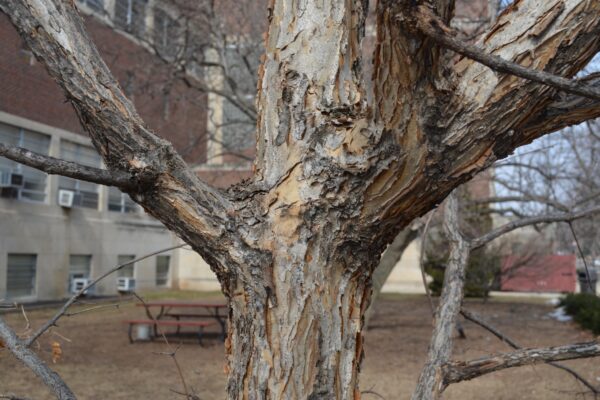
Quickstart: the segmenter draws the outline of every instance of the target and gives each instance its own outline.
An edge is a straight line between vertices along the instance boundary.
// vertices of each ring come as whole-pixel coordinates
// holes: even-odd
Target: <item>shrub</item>
[[[500,269],[500,256],[480,249],[473,252],[470,257],[467,265],[464,289],[466,297],[487,297],[499,275]],[[432,278],[429,287],[433,295],[440,296],[443,285],[445,266],[448,259],[440,258],[428,257],[424,266],[426,271]]]
[[[579,293],[577,294],[567,294],[561,301],[560,305],[564,307],[566,313],[573,316],[574,320],[585,329],[589,329],[595,334],[600,334],[600,298],[593,294],[587,293]]]

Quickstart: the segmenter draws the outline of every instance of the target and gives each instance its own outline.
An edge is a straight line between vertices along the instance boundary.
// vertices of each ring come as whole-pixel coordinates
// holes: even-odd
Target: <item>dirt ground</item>
[[[55,332],[44,336],[40,341],[39,353],[51,364],[52,341],[60,342],[63,355],[54,367],[71,386],[80,399],[183,399],[174,391],[181,391],[182,386],[172,359],[161,353],[168,350],[164,343],[143,343],[129,344],[123,319],[143,316],[143,310],[130,304],[124,304],[117,308],[109,308],[65,318]],[[361,385],[364,399],[408,399],[424,360],[431,330],[431,320],[426,297],[419,296],[385,296],[378,301],[370,329],[366,332],[365,359],[362,366]],[[451,386],[444,397],[449,400],[494,399],[592,399],[570,375],[545,365],[501,371],[476,380]],[[549,319],[545,315],[552,310],[551,306],[539,303],[496,301],[483,304],[479,301],[467,301],[469,309],[485,316],[487,320],[522,344],[530,347],[554,345],[591,340],[592,335],[579,329],[571,323],[562,323]],[[191,342],[182,345],[176,353],[187,383],[202,400],[223,399],[225,383],[223,343],[212,339],[203,347]],[[20,365],[6,350],[0,350],[0,396],[10,393],[30,399],[52,399],[51,395],[33,374]],[[507,347],[485,331],[468,322],[463,322],[468,338],[455,340],[455,359],[468,359],[492,352],[507,351]],[[590,359],[566,362],[595,385],[600,386],[600,360]],[[37,327],[52,313],[48,309],[28,311],[31,326]],[[13,313],[5,316],[11,325],[21,333],[27,324],[21,314]],[[204,300],[216,300],[215,295],[210,295]]]

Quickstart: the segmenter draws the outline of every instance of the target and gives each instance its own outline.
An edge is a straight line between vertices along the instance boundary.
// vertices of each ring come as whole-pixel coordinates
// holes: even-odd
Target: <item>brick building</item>
[[[227,33],[221,47],[201,46],[211,36],[215,21],[190,18],[192,28],[182,32],[182,16],[185,10],[175,9],[170,0],[77,0],[89,33],[109,67],[150,128],[173,143],[202,179],[215,186],[226,187],[250,175],[250,163],[254,149],[252,112],[243,113],[234,103],[253,104],[256,73],[265,18],[262,2],[240,2],[224,0],[213,3]],[[0,157],[0,300],[33,301],[66,297],[76,279],[94,278],[116,264],[180,242],[159,223],[143,213],[141,209],[119,190],[57,176],[50,176]],[[45,154],[97,167],[103,165],[63,93],[24,45],[5,15],[0,15],[0,140]],[[144,260],[120,272],[122,278],[135,279],[138,288],[168,286],[186,289],[217,290],[219,285],[206,263],[192,251],[177,250]],[[419,244],[417,240],[409,248],[388,281],[387,290],[422,290],[418,268]],[[475,2],[458,1],[456,21],[470,31],[493,12],[496,1],[484,0]],[[97,286],[95,294],[114,294],[117,289],[116,279],[109,278]],[[487,193],[491,187],[488,179],[483,179],[476,190]],[[58,204],[64,192],[71,193],[72,205]],[[213,91],[198,90],[197,80],[212,85]],[[233,87],[235,96],[231,98],[215,94]],[[184,75],[172,65],[182,65],[174,60],[185,61]],[[199,44],[198,48],[182,47],[182,41]],[[221,68],[205,67],[212,63],[221,64]],[[201,7],[200,3],[191,2],[192,9]],[[366,46],[374,42],[367,37]],[[367,29],[369,37],[375,32]]]
[[[120,263],[179,242],[176,238],[158,222],[145,214],[128,196],[116,189],[58,176],[51,176],[0,157],[0,299],[23,302],[64,298],[71,289],[75,279],[90,279]],[[89,33],[109,67],[150,128],[172,142],[204,179],[217,186],[227,186],[249,175],[249,162],[240,162],[221,156],[218,163],[207,159],[210,152],[209,96],[180,79],[173,79],[172,65],[166,62],[181,39],[177,27],[175,11],[157,0],[78,0]],[[0,141],[52,156],[101,168],[102,162],[82,128],[73,109],[58,86],[25,46],[6,16],[0,12]],[[195,275],[199,267],[209,275],[207,266],[199,259],[182,250],[149,258],[119,272],[119,277],[135,279],[137,287],[179,286],[181,264],[185,265],[181,273]],[[117,289],[117,280],[109,277],[95,288],[96,294],[114,294]],[[185,79],[196,79],[192,74]]]

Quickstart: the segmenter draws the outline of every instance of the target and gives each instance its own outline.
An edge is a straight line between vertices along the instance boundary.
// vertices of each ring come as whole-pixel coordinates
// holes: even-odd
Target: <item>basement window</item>
[[[8,254],[6,283],[7,287],[6,291],[8,299],[31,296],[35,294],[36,269],[37,255],[33,254]]]

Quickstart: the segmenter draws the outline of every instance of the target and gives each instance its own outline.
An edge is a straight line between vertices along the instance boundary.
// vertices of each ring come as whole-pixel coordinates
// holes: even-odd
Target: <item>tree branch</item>
[[[456,38],[456,32],[444,24],[430,9],[425,6],[419,6],[414,19],[416,28],[439,44],[452,50],[466,57],[476,61],[496,71],[510,74],[574,94],[596,100],[600,100],[600,90],[592,86],[577,80],[573,80],[542,71],[524,67],[516,63],[506,60],[501,57],[487,53],[482,49],[475,46],[464,43]],[[405,21],[406,16],[400,15],[400,21]]]
[[[207,261],[222,282],[232,274],[247,277],[246,268],[263,260],[267,255],[249,248],[239,227],[238,215],[231,199],[222,192],[207,185],[191,170],[169,142],[158,137],[147,128],[131,102],[127,99],[89,37],[74,2],[58,0],[2,0],[0,9],[7,14],[25,42],[53,78],[63,89],[68,99],[73,105],[84,128],[90,136],[94,145],[111,171],[121,171],[137,176],[156,176],[153,186],[128,191],[134,201],[143,206],[145,210],[188,243]]]
[[[137,180],[134,176],[129,173],[122,171],[112,171],[86,166],[33,152],[29,150],[15,146],[11,146],[0,143],[0,155],[17,162],[42,171],[48,174],[52,174],[59,175],[81,180],[109,186],[115,186],[123,188],[134,186]]]
[[[473,360],[447,363],[443,368],[444,374],[444,388],[450,384],[473,379],[483,375],[504,369],[522,366],[556,361],[577,359],[595,357],[600,356],[600,344],[594,340],[593,342],[581,343],[555,347],[542,348],[524,349],[511,353],[503,353]]]
[[[506,224],[499,227],[478,238],[471,240],[471,248],[474,249],[478,248],[495,239],[509,232],[525,226],[546,223],[571,221],[585,217],[600,212],[600,206],[596,206],[585,210],[575,212],[554,214],[538,216],[520,219]]]
[[[447,199],[444,215],[444,227],[450,243],[450,254],[444,276],[443,288],[436,316],[436,321],[429,348],[427,361],[420,375],[417,386],[412,396],[412,400],[423,400],[438,399],[443,389],[443,380],[442,367],[449,362],[451,356],[453,343],[452,337],[460,310],[462,302],[466,267],[469,255],[469,246],[459,230],[458,213],[458,207],[455,191]]]
[[[562,211],[568,211],[569,209],[567,206],[562,204],[547,197],[535,195],[524,194],[523,196],[495,196],[484,198],[479,199],[475,199],[470,203],[475,204],[489,204],[493,203],[516,202],[536,202],[548,205],[553,207]]]
[[[461,314],[466,319],[485,329],[514,349],[521,349],[522,347],[488,323],[478,316],[463,308],[461,310]],[[577,380],[590,389],[593,393],[600,394],[600,391],[575,371],[569,367],[553,362],[549,362],[548,364],[558,369],[564,370],[573,376]]]
[[[28,368],[34,372],[53,392],[57,399],[62,400],[76,400],[75,396],[71,390],[58,374],[50,369],[41,359],[20,340],[0,316],[0,337],[5,345],[13,354],[17,358]]]
[[[600,101],[591,99],[577,95],[568,95],[563,92],[559,92],[555,96],[552,102],[544,109],[533,118],[529,119],[527,123],[521,128],[524,136],[529,137],[543,133],[550,133],[574,125],[600,117]],[[576,81],[600,91],[600,73],[596,73],[580,79]]]

